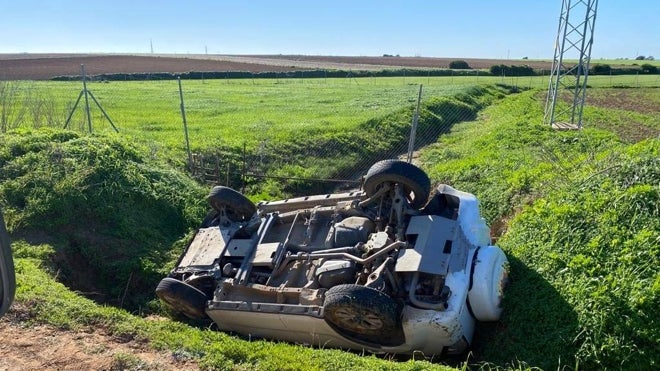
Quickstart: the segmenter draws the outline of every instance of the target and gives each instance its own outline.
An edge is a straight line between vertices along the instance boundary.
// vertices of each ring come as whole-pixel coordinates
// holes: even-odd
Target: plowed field
[[[251,72],[282,72],[315,69],[365,70],[376,70],[406,68],[448,68],[450,62],[457,58],[397,57],[354,57],[332,56],[270,55],[233,56],[229,55],[161,55],[67,54],[0,54],[0,80],[46,80],[57,76],[80,75],[80,65],[84,64],[88,75],[123,73],[181,73],[193,71],[204,72],[244,71]],[[550,68],[550,62],[519,60],[465,59],[472,68],[488,68],[495,64],[527,64],[535,68]]]

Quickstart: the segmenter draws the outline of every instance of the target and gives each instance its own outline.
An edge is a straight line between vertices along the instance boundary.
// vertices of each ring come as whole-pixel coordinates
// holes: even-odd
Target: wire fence
[[[256,90],[265,83],[279,86],[305,85],[312,97],[316,90],[330,85],[348,90],[371,85],[384,92],[394,84],[409,87],[405,107],[391,107],[392,112],[369,119],[351,128],[327,135],[308,135],[304,132],[285,145],[271,136],[261,134],[277,130],[269,120],[257,121],[245,135],[245,144],[217,150],[206,149],[192,154],[185,161],[193,176],[202,182],[225,185],[252,193],[268,193],[274,195],[294,195],[359,187],[361,178],[372,164],[380,160],[394,158],[415,161],[417,150],[435,141],[458,122],[475,120],[479,109],[478,102],[460,98],[469,88],[499,85],[504,89],[547,89],[548,76],[474,76],[457,77],[409,76],[387,78],[349,77],[342,79],[310,78],[278,78],[260,82],[244,79],[215,82],[225,86],[250,85]],[[46,126],[63,128],[62,119],[71,113],[75,105],[72,100],[80,90],[76,85],[70,100],[56,102],[44,93],[43,85],[0,81],[0,132],[23,126],[37,127]],[[660,87],[660,75],[646,76],[632,75],[618,76],[596,75],[589,77],[589,85],[597,88],[618,87]],[[71,122],[70,129],[84,131],[89,128],[82,114]],[[126,98],[105,93],[100,101],[114,104]],[[170,82],[154,81],[146,84],[171,84]],[[106,85],[95,85],[94,89],[103,89]],[[417,94],[419,85],[423,86],[421,94]],[[117,112],[108,111],[111,117]]]
[[[480,107],[478,102],[467,102],[452,96],[438,97],[423,95],[423,86],[419,84],[419,94],[415,104],[366,122],[350,130],[335,134],[331,137],[308,139],[302,134],[301,138],[286,146],[265,135],[255,147],[244,145],[240,153],[217,152],[213,153],[196,153],[192,155],[191,171],[194,176],[203,181],[243,189],[249,188],[251,193],[258,193],[270,189],[272,193],[282,192],[287,195],[357,188],[361,183],[362,177],[375,162],[386,159],[397,158],[414,163],[420,148],[436,141],[444,133],[448,132],[454,124],[476,119]],[[267,132],[270,122],[265,121],[253,129],[257,132]],[[476,97],[466,95],[468,101]]]

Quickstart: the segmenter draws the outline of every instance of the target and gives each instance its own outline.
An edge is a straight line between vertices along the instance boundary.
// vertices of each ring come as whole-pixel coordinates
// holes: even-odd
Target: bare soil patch
[[[588,91],[587,96],[587,104],[600,107],[638,112],[645,114],[660,114],[660,89],[651,89],[657,93],[650,94],[648,89],[593,89]]]
[[[635,143],[650,138],[660,137],[660,95],[657,88],[631,88],[627,89],[615,88],[597,89],[588,89],[586,99],[586,105],[614,110],[611,114],[600,119],[593,119],[587,125],[607,130],[617,134],[622,141],[629,143]],[[565,102],[570,104],[573,98],[571,93],[563,90],[559,98]],[[634,113],[649,115],[652,120],[638,120]],[[543,102],[546,98],[546,92],[539,92],[536,97]]]
[[[199,370],[193,361],[176,359],[171,353],[164,351],[155,351],[146,344],[133,340],[120,339],[105,334],[102,329],[87,332],[79,331],[68,331],[45,325],[26,325],[22,320],[25,316],[26,310],[16,303],[0,322],[0,370],[123,370],[128,369],[151,370]]]
[[[180,73],[195,71],[203,72],[210,71],[280,72],[300,70],[301,68],[219,60],[176,57],[117,55],[14,55],[0,55],[0,80],[44,80],[59,76],[80,75],[80,65],[85,64],[86,73],[90,75],[120,73],[157,73],[161,72]]]
[[[451,61],[459,59],[464,60],[474,69],[486,69],[495,64],[518,65],[529,65],[534,68],[550,68],[550,63],[543,61],[449,58],[411,57],[325,56],[281,55],[217,55],[195,54],[178,55],[168,54],[159,55],[143,54],[139,55],[91,54],[0,54],[0,80],[44,80],[59,76],[80,75],[80,64],[85,64],[87,74],[91,75],[121,73],[165,73],[242,71],[247,72],[287,72],[313,69],[342,70],[362,70],[371,71],[407,68],[417,69],[448,68]]]

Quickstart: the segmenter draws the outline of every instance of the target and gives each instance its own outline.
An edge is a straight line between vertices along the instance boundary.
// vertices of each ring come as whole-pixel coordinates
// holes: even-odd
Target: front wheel
[[[186,283],[173,278],[163,278],[156,289],[156,294],[162,301],[177,311],[192,319],[202,319],[206,318],[205,308],[208,298],[206,294],[194,287]]]
[[[354,341],[379,344],[389,346],[403,344],[403,334],[400,321],[401,315],[401,308],[391,297],[380,291],[368,287],[351,284],[345,284],[332,287],[325,293],[324,308],[324,320],[336,331],[347,338]]]

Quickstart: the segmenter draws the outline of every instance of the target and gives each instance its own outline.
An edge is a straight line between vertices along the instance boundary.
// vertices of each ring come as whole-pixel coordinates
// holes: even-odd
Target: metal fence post
[[[411,164],[414,148],[415,142],[419,116],[419,112],[422,93],[422,84],[420,84],[417,102],[416,109],[414,113],[411,127],[411,131],[409,140],[408,153],[407,162]]]
[[[183,123],[184,129],[184,133],[188,158],[188,165],[191,172],[193,168],[192,156],[190,148],[188,132],[187,123],[185,112],[184,100],[183,95],[181,81],[180,76],[177,76],[178,85],[179,89],[180,101],[180,107]]]
[[[85,106],[89,132],[92,133],[92,126],[91,115],[90,111],[88,94],[86,82],[86,75],[85,71],[84,64],[81,64],[81,70],[83,86],[83,89],[85,101]]]
[[[246,144],[244,141],[243,148],[243,161],[242,172],[241,176],[242,182],[241,192],[243,193],[245,192],[246,182]]]

